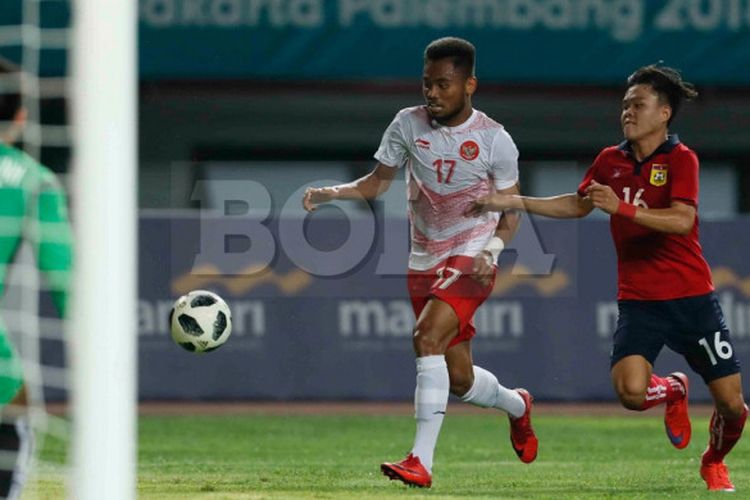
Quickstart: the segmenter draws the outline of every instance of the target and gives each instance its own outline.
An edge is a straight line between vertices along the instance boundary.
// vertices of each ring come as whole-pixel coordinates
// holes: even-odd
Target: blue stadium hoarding
[[[403,242],[408,232],[406,219],[379,220],[360,264],[337,276],[312,273],[299,249],[288,251],[279,220],[246,220],[243,226],[215,216],[157,217],[140,218],[139,393],[142,399],[313,399],[409,400],[413,395],[414,367],[410,336],[414,321],[402,273],[381,271],[406,264],[405,255],[394,242]],[[490,298],[476,316],[478,333],[473,345],[476,362],[497,374],[505,384],[526,386],[541,400],[614,400],[608,373],[608,358],[616,317],[616,261],[606,220],[556,221],[536,219],[533,224],[526,222],[524,232],[502,261],[503,271]],[[750,247],[750,218],[710,223],[701,226],[704,245],[740,360],[750,360],[750,265],[743,250]],[[207,355],[189,354],[172,343],[166,328],[170,304],[179,295],[196,288],[212,289],[222,295],[233,309],[234,331],[226,346]],[[313,248],[335,250],[348,244],[342,220],[316,214],[307,230]],[[270,267],[254,261],[247,245],[229,242],[248,236],[268,240],[274,249]],[[657,371],[690,370],[682,359],[665,349],[657,364]],[[236,255],[211,255],[215,237],[224,234],[220,241]],[[705,401],[709,396],[701,382],[693,385],[692,398]],[[725,234],[734,234],[733,245],[725,245]]]
[[[525,83],[619,83],[637,66],[662,60],[681,69],[696,83],[750,84],[750,3],[741,0],[295,0],[140,0],[140,47],[142,76],[147,79],[174,78],[228,78],[361,80],[380,79],[418,79],[423,47],[432,39],[449,34],[473,40],[479,51],[478,74],[485,81]]]
[[[692,82],[707,84],[746,85],[750,82],[750,3],[745,0],[139,0],[139,54],[141,78],[148,80],[183,79],[344,80],[409,80],[420,77],[422,49],[432,39],[450,34],[473,40],[479,51],[478,76],[487,82],[557,84],[619,84],[633,68],[660,60],[683,70]],[[68,27],[72,16],[66,0],[40,2],[42,28]],[[66,68],[63,50],[43,50],[42,75],[58,74]],[[22,0],[3,0],[0,26],[19,26]],[[18,43],[4,37],[0,44],[0,53],[14,58],[21,56]]]

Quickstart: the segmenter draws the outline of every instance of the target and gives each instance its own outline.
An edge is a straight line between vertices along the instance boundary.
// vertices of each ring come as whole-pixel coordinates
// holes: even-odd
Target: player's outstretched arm
[[[319,188],[309,188],[305,191],[302,202],[304,209],[310,212],[317,210],[317,205],[339,199],[372,199],[376,198],[387,190],[396,174],[397,168],[378,163],[374,169],[368,174],[356,180],[349,183]]]
[[[593,210],[594,206],[588,197],[582,197],[576,193],[572,193],[543,198],[495,193],[475,200],[465,211],[465,215],[475,217],[485,212],[492,211],[518,210],[554,218],[578,218],[586,216]]]
[[[696,216],[696,208],[688,204],[674,201],[669,208],[652,209],[629,204],[620,199],[609,186],[593,182],[586,188],[586,193],[594,206],[611,215],[619,215],[627,217],[639,224],[654,230],[666,233],[685,235],[689,234],[694,224]]]

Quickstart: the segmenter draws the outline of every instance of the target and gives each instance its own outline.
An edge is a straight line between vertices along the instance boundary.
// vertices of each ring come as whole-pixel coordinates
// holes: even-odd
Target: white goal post
[[[73,284],[69,333],[72,376],[72,441],[73,475],[69,496],[78,500],[131,500],[136,495],[136,355],[137,333],[136,158],[137,75],[136,56],[137,0],[73,0],[73,32],[71,61],[73,149],[71,193],[75,241],[75,276]]]

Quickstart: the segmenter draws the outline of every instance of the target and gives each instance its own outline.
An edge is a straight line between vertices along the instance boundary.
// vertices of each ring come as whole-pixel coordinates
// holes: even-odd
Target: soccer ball
[[[231,313],[225,301],[215,293],[203,290],[195,290],[177,299],[172,308],[169,318],[172,339],[183,348],[194,353],[205,353],[216,349],[225,343],[230,335],[232,326]]]

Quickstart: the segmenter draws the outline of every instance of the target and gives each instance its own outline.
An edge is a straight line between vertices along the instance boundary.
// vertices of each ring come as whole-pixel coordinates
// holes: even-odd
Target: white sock
[[[462,401],[478,406],[486,408],[495,408],[503,410],[515,418],[521,417],[526,411],[525,403],[521,396],[514,390],[508,389],[501,385],[492,373],[478,366],[473,366],[474,382],[468,392],[461,397]]]
[[[434,450],[446,410],[449,392],[449,377],[444,355],[432,355],[416,358],[417,378],[415,393],[415,404],[416,434],[412,454],[418,457],[425,468],[431,472],[432,467]]]

